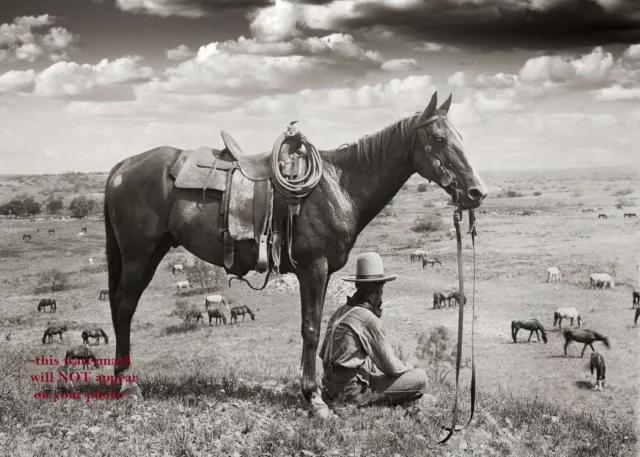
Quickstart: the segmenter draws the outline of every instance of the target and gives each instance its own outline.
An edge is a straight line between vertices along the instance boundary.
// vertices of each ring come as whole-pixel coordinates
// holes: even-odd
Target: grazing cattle
[[[416,260],[419,260],[427,256],[427,252],[424,250],[414,250],[410,255],[410,261],[412,262]]]
[[[78,346],[74,348],[67,351],[65,355],[65,369],[70,365],[75,365],[71,361],[75,359],[82,360],[82,368],[84,368],[91,365],[89,361],[91,360],[97,369],[99,366],[98,361],[96,357],[92,351],[88,347],[84,346]]]
[[[231,313],[230,323],[234,323],[235,321],[237,324],[238,315],[242,315],[243,319],[242,320],[243,323],[244,321],[246,313],[250,315],[252,320],[255,320],[255,315],[251,309],[246,306],[242,305],[244,306],[239,306],[231,308],[230,314]]]
[[[581,343],[585,343],[581,355],[583,357],[587,346],[591,347],[592,351],[595,352],[592,343],[596,341],[602,341],[608,349],[610,346],[609,339],[605,336],[594,331],[586,329],[575,330],[571,329],[566,329],[562,331],[565,341],[564,351],[565,357],[567,354],[567,346],[573,341]]]
[[[79,232],[77,235],[78,240],[84,239],[84,237],[85,233],[83,232]]]
[[[438,291],[437,291],[433,293],[433,309],[440,309],[444,303],[445,302],[445,298],[444,294]]]
[[[28,240],[26,239],[30,240],[32,239],[31,235],[27,234],[24,234],[22,238],[22,240]]]
[[[59,334],[60,338],[61,341],[62,339],[62,334],[67,331],[67,326],[65,325],[61,325],[63,326],[54,326],[50,327],[45,330],[44,335],[42,339],[42,344],[46,343],[48,338],[48,342],[52,343],[52,339],[53,335],[58,334]]]
[[[544,343],[547,344],[547,337],[544,328],[540,322],[536,319],[525,321],[512,321],[511,326],[512,336],[514,343],[517,343],[517,334],[520,329],[530,330],[530,335],[528,341],[529,342],[534,332],[535,332],[539,343],[540,341],[540,337],[538,332],[541,332]]]
[[[81,232],[86,233],[87,233],[87,227],[83,227],[81,230]]]
[[[179,274],[183,273],[183,265],[179,264],[175,264],[172,268],[172,274]]]
[[[89,266],[93,266],[94,264],[94,260],[93,258],[89,258],[88,260]]]
[[[561,330],[561,324],[563,319],[570,319],[570,326],[573,326],[574,322],[574,318],[576,320],[579,328],[583,322],[578,309],[575,307],[562,307],[556,309],[554,313],[554,320],[553,327],[555,328],[557,324]]]
[[[56,300],[52,299],[41,299],[39,303],[37,308],[39,312],[47,307],[50,307],[50,313],[53,313],[57,311],[57,307]]]
[[[556,267],[549,267],[547,270],[548,275],[547,282],[554,282],[558,281],[558,283],[561,279],[561,274],[558,268]]]
[[[599,214],[598,218],[602,218],[606,219],[609,217],[605,214]]]
[[[606,387],[605,382],[606,367],[604,357],[597,352],[592,352],[590,359],[590,369],[592,376],[596,368],[596,382],[592,389],[599,390]]]
[[[624,217],[623,215],[624,218],[630,217],[628,218],[637,218],[637,214],[635,213],[624,213]]]
[[[609,274],[605,273],[594,273],[589,276],[590,282],[590,288],[597,288],[598,285],[602,285],[601,289],[605,289],[607,285],[612,289],[615,288],[615,282]]]
[[[441,266],[442,266],[442,264],[439,259],[435,258],[436,257],[433,258],[423,257],[422,261],[423,265],[423,268],[424,270],[427,264],[431,264],[432,268],[436,265],[434,264],[437,263]]]
[[[97,340],[97,343],[99,346],[100,338],[104,338],[105,344],[108,344],[108,337],[104,330],[100,328],[93,328],[91,329],[87,329],[83,330],[82,335],[83,343],[88,344],[89,338],[93,338]]]
[[[208,309],[209,323],[210,327],[211,325],[212,321],[214,318],[216,327],[221,319],[222,323],[222,324],[226,324],[227,320],[225,314],[219,309],[215,309],[211,308],[213,309]]]
[[[633,300],[632,304],[632,308],[636,306],[640,306],[640,292],[635,290],[632,293]]]
[[[179,294],[181,290],[187,291],[191,286],[188,280],[184,280],[186,281],[181,281],[176,284],[176,294]]]
[[[102,289],[99,294],[99,300],[105,300],[108,298],[109,294],[109,290],[107,289]]]
[[[48,234],[55,234],[55,229],[49,229],[48,232]]]
[[[205,310],[209,310],[211,308],[215,307],[216,309],[220,309],[220,306],[223,305],[230,311],[229,304],[222,295],[217,294],[215,295],[210,295],[205,298]]]

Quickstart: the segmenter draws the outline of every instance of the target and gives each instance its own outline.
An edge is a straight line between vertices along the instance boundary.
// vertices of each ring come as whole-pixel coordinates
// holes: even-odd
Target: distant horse
[[[65,368],[71,364],[71,360],[76,359],[82,360],[82,367],[83,369],[88,366],[90,366],[89,360],[92,360],[96,368],[100,367],[98,366],[98,360],[92,351],[88,347],[84,346],[78,346],[74,348],[67,351],[65,355]]]
[[[448,306],[451,307],[451,300],[455,300],[458,306],[460,303],[460,296],[459,291],[455,290],[450,290],[452,291],[446,291],[444,294],[445,299],[448,301]],[[467,302],[466,295],[464,298],[464,304],[468,303]]]
[[[410,261],[412,262],[415,260],[419,260],[422,258],[427,256],[427,252],[424,250],[414,250],[410,255]]]
[[[93,258],[89,258],[88,260],[89,266],[93,266],[94,264],[94,260]]]
[[[609,217],[605,214],[599,214],[598,218],[602,218],[606,219]]]
[[[209,310],[211,308],[215,306],[217,310],[221,308],[219,306],[224,305],[230,313],[229,303],[225,300],[224,296],[217,294],[214,295],[210,295],[205,298],[205,310]]]
[[[601,289],[604,289],[608,284],[611,289],[615,288],[615,283],[613,279],[609,274],[605,273],[594,273],[589,276],[590,282],[590,288],[597,288],[598,284],[602,284]]]
[[[26,240],[26,239],[30,240],[32,239],[31,235],[27,234],[24,234],[22,238],[22,240]]]
[[[186,281],[181,281],[176,284],[176,294],[178,294],[182,291],[188,291],[190,284],[188,280],[184,280]]]
[[[88,329],[83,330],[82,335],[83,343],[88,344],[89,337],[96,339],[99,346],[101,336],[105,340],[105,344],[108,344],[108,337],[104,330],[100,328],[94,328]]]
[[[37,308],[39,312],[47,307],[50,307],[50,313],[53,313],[57,311],[57,307],[56,300],[52,299],[44,298],[40,300],[40,301]]]
[[[603,356],[597,352],[592,352],[590,359],[590,366],[591,376],[596,368],[596,382],[593,388],[595,390],[599,390],[606,387],[605,384],[605,378],[606,368],[605,361]]]
[[[48,232],[48,234],[55,234],[55,229],[49,229]]]
[[[252,320],[255,320],[255,315],[251,309],[246,306],[242,305],[244,306],[239,306],[231,308],[231,314],[230,323],[236,322],[237,324],[238,315],[242,315],[243,319],[242,322],[244,322],[245,317],[246,313],[250,315]]]
[[[445,297],[443,293],[438,291],[437,291],[433,293],[433,309],[440,309],[444,303],[445,301]]]
[[[204,323],[204,318],[201,312],[197,310],[191,310],[187,311],[184,317],[185,318],[185,322],[190,323],[192,319],[196,319],[196,324],[201,321]]]
[[[636,309],[634,321],[634,326],[637,325],[638,318],[640,317],[640,307]]]
[[[636,305],[640,306],[640,291],[633,290],[635,291],[632,292],[633,300],[632,307],[636,307]]]
[[[87,231],[87,227],[83,227],[81,230],[81,232],[85,233],[86,235]]]
[[[179,274],[183,273],[183,265],[179,264],[175,264],[172,268],[172,274]]]
[[[520,329],[530,330],[529,342],[534,332],[535,332],[539,343],[540,341],[540,337],[538,332],[541,332],[544,343],[547,344],[547,337],[544,328],[540,322],[536,319],[525,321],[512,321],[511,326],[512,336],[514,343],[517,343],[517,334]]]
[[[99,300],[105,300],[108,298],[109,294],[109,290],[107,289],[102,289],[99,294]]]
[[[442,266],[442,264],[439,259],[435,258],[436,257],[432,258],[424,257],[422,259],[423,266],[423,270],[425,268],[427,264],[431,264],[432,268],[436,265],[434,264],[437,263],[441,266]]]
[[[56,326],[50,327],[45,330],[44,335],[42,339],[42,343],[45,344],[48,338],[48,342],[52,343],[52,339],[53,335],[58,334],[59,334],[60,338],[61,341],[62,339],[62,334],[67,331],[67,326],[65,325],[61,325],[63,326]]]
[[[565,341],[564,352],[567,356],[567,346],[573,341],[581,343],[585,343],[581,355],[583,358],[586,347],[589,346],[595,352],[592,343],[596,341],[602,341],[608,349],[610,346],[609,339],[605,336],[591,330],[585,329],[576,330],[570,329],[566,329],[562,331]]]
[[[81,231],[77,235],[77,239],[79,240],[84,239],[85,234],[86,233]]]
[[[10,330],[8,334],[5,337],[5,341],[10,341],[12,337],[12,331]]]
[[[637,214],[635,213],[624,213],[624,218],[628,217],[631,218],[637,218]]]
[[[227,322],[225,314],[221,311],[222,310],[211,308],[213,309],[208,309],[209,323],[210,327],[213,319],[215,318],[215,324],[218,325],[219,320],[221,320],[223,325],[224,324],[228,323]]]
[[[548,275],[547,282],[554,282],[558,281],[558,283],[561,279],[561,274],[558,268],[556,267],[549,267],[547,270]]]
[[[573,326],[575,318],[579,328],[583,322],[578,309],[575,307],[562,307],[555,310],[554,315],[554,320],[553,327],[555,328],[557,324],[561,330],[562,319],[570,319],[570,326]]]

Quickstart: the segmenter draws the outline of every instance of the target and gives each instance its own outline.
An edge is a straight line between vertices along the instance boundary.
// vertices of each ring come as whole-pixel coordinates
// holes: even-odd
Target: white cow
[[[598,284],[602,284],[601,289],[604,289],[608,284],[611,289],[615,288],[615,283],[613,279],[609,274],[605,273],[594,273],[590,275],[590,288],[597,288]]]
[[[77,235],[78,240],[84,239],[85,233],[83,232],[79,232]]]
[[[222,295],[217,294],[215,295],[210,295],[205,298],[205,309],[208,311],[210,307],[216,307],[219,311],[221,305],[225,305],[227,309],[230,313],[230,308],[228,303]]]
[[[558,268],[556,267],[549,267],[547,270],[548,275],[547,282],[554,282],[558,281],[558,283],[561,279],[561,274]]]
[[[179,264],[175,264],[176,265],[173,265],[172,272],[175,276],[176,273],[180,274],[183,273],[183,265]]]
[[[88,260],[89,266],[93,266],[94,264],[94,260],[93,258],[89,258]]]
[[[177,294],[182,290],[188,290],[191,286],[188,280],[184,280],[186,281],[181,281],[176,284],[176,294]]]

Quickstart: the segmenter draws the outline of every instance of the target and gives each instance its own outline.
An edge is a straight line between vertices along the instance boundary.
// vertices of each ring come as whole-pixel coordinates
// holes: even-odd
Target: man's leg
[[[420,398],[426,391],[428,383],[428,379],[426,374],[423,370],[417,369],[412,369],[397,377],[385,375],[375,375],[370,378],[370,385],[365,389],[354,399],[358,406],[381,405],[391,405]]]

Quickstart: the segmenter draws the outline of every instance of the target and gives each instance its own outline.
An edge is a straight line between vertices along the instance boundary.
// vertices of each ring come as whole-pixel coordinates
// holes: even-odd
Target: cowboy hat
[[[395,280],[398,275],[385,275],[384,270],[383,263],[380,255],[374,252],[366,252],[357,257],[356,271],[356,275],[341,278],[345,281],[359,283],[385,282]]]

